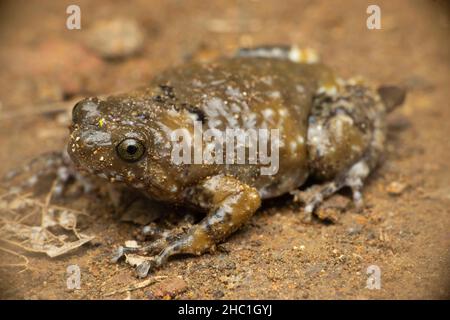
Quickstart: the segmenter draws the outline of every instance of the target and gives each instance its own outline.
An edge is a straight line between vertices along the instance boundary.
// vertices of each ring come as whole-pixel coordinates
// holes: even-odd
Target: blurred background
[[[231,55],[237,48],[265,44],[295,44],[316,49],[324,61],[345,77],[361,75],[376,82],[393,82],[416,86],[424,84],[426,78],[437,73],[445,77],[442,67],[448,67],[448,1],[376,1],[381,10],[382,30],[368,30],[366,25],[368,1],[342,1],[336,2],[303,0],[274,1],[266,0],[195,1],[184,0],[144,1],[45,1],[2,1],[0,5],[0,59],[1,67],[0,82],[1,112],[9,117],[15,114],[26,115],[38,112],[39,106],[49,103],[71,100],[88,95],[125,91],[145,83],[154,75],[165,68],[191,60],[207,61],[222,55]],[[66,9],[73,3],[81,8],[81,30],[66,29]],[[0,158],[5,165],[9,159]]]

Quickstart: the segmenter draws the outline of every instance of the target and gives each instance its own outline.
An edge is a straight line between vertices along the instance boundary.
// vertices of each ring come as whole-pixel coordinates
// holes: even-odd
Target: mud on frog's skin
[[[318,62],[313,52],[286,47],[261,47],[239,51],[237,57],[222,59],[209,64],[192,63],[169,70],[156,77],[147,88],[101,100],[97,98],[88,98],[79,102],[73,109],[73,120],[68,148],[69,155],[78,167],[113,181],[123,182],[154,199],[176,204],[194,206],[207,213],[206,217],[181,236],[164,238],[138,249],[121,247],[116,258],[128,251],[137,251],[155,254],[153,259],[138,266],[138,274],[143,277],[152,269],[165,263],[170,256],[181,253],[200,254],[213,248],[249,220],[261,204],[261,200],[274,197],[297,189],[309,176],[325,183],[306,204],[305,211],[310,214],[326,198],[344,186],[351,187],[356,206],[362,206],[361,188],[365,179],[375,167],[383,149],[385,137],[385,115],[389,110],[403,102],[404,91],[395,87],[383,87],[375,90],[362,84],[337,78],[329,68]],[[212,165],[188,164],[176,165],[172,162],[170,132],[180,128],[193,128],[193,120],[202,121],[203,127],[223,130],[230,128],[256,129],[263,128],[280,129],[279,171],[271,176],[261,175],[259,165]]]

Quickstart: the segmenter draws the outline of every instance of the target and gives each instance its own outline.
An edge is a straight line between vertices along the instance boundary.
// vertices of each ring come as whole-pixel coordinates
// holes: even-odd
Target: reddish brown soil
[[[90,1],[78,1],[82,11],[82,30],[70,31],[65,28],[65,10],[70,1],[11,1],[0,4],[0,98],[0,175],[45,151],[62,149],[67,139],[67,117],[42,112],[56,107],[70,109],[73,99],[91,94],[102,94],[124,91],[143,84],[164,68],[181,63],[190,57],[204,61],[218,54],[229,54],[239,46],[272,43],[293,43],[314,48],[321,54],[323,60],[345,77],[360,75],[380,84],[396,83],[409,87],[407,103],[391,116],[386,158],[368,182],[364,191],[367,207],[361,214],[347,209],[336,223],[326,223],[316,219],[308,225],[301,220],[302,208],[287,197],[268,204],[256,214],[249,224],[230,238],[218,253],[175,259],[154,274],[169,276],[163,284],[110,296],[117,299],[128,298],[146,299],[163,297],[207,299],[218,298],[356,299],[449,298],[450,292],[450,174],[449,15],[445,1],[377,1],[382,11],[382,30],[367,30],[366,23],[368,1],[276,1],[106,1],[101,4]],[[135,226],[122,222],[106,207],[94,211],[82,231],[97,236],[95,242],[61,258],[51,259],[42,255],[24,253],[29,259],[28,270],[4,266],[0,270],[0,297],[26,299],[103,299],[105,293],[137,281],[132,268],[125,264],[111,264],[108,258],[112,248],[132,238]],[[145,30],[145,44],[141,54],[119,61],[104,61],[83,46],[83,36],[96,19],[124,16],[137,20]],[[82,274],[80,290],[68,290],[66,286],[66,267],[72,264],[80,265]],[[381,268],[381,290],[366,289],[366,268],[375,264]],[[402,182],[408,187],[397,196],[388,195],[387,188],[392,182]],[[79,208],[86,207],[88,200],[82,199],[69,205]],[[15,257],[2,252],[0,260],[9,261]],[[0,242],[0,247],[12,248]]]

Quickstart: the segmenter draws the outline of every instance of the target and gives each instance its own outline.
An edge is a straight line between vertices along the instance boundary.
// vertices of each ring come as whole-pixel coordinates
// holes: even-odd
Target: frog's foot
[[[51,176],[54,179],[54,183],[52,195],[57,197],[62,196],[73,181],[79,182],[86,194],[92,190],[92,184],[84,176],[80,175],[74,167],[66,151],[62,151],[60,152],[52,152],[41,155],[33,159],[23,166],[17,169],[14,169],[9,172],[3,177],[2,182],[8,185],[13,190],[19,193],[33,188],[41,181]]]
[[[160,252],[171,243],[176,241],[180,239],[182,235],[186,233],[191,226],[191,225],[187,223],[180,226],[175,227],[172,229],[163,229],[153,225],[149,225],[142,228],[141,236],[152,239],[152,242],[140,248],[140,253],[149,254],[154,254]]]
[[[111,259],[113,263],[117,262],[128,253],[134,253],[136,254],[150,256],[150,259],[147,259],[136,267],[136,272],[137,276],[142,278],[147,276],[148,273],[165,264],[170,256],[182,253],[195,254],[199,255],[207,250],[212,248],[214,244],[205,243],[203,248],[193,249],[197,246],[196,242],[202,241],[201,236],[200,238],[194,234],[183,234],[185,235],[179,236],[175,239],[171,236],[162,237],[153,241],[146,245],[139,247],[131,247],[121,246],[115,251]]]
[[[186,232],[190,225],[187,223],[175,228],[171,229],[164,229],[152,223],[142,228],[138,236],[138,239],[151,239],[151,241],[146,244],[142,246],[136,247],[131,247],[123,246],[119,247],[113,255],[111,261],[116,262],[127,253],[136,253],[144,255],[154,255],[159,253],[171,243],[180,239],[182,235]]]
[[[57,168],[56,175],[54,191],[54,195],[57,197],[62,197],[66,192],[71,184],[78,183],[77,188],[81,189],[81,194],[89,194],[94,188],[92,180],[78,172],[71,163],[67,165],[62,165]]]
[[[150,256],[155,255],[162,251],[168,244],[167,238],[161,238],[143,246],[137,247],[133,247],[121,246],[115,250],[111,258],[111,262],[115,263],[117,262],[128,253],[133,253],[143,255],[148,255]]]
[[[193,216],[187,215],[185,216],[190,217],[185,219],[179,225],[170,229],[165,229],[153,223],[142,228],[138,236],[141,239],[152,239],[152,241],[142,246],[136,247],[132,247],[122,246],[117,249],[110,260],[115,263],[128,253],[134,253],[136,254],[150,256],[150,258],[136,268],[138,277],[145,277],[150,270],[162,265],[165,259],[157,259],[156,255],[157,255],[170,246],[170,244],[179,241],[192,225],[190,220]]]
[[[237,51],[236,57],[267,58],[289,60],[293,62],[300,63],[312,64],[317,63],[320,61],[319,57],[316,51],[310,48],[301,49],[296,46],[280,45],[268,45],[264,46],[260,46],[248,48],[242,48]]]
[[[361,191],[363,186],[364,181],[370,173],[370,168],[368,163],[363,159],[354,164],[349,170],[331,182],[326,183],[317,191],[313,195],[310,199],[306,201],[305,212],[307,215],[311,215],[318,206],[326,199],[344,187],[350,187],[352,191],[353,200],[355,207],[359,210],[363,207],[364,203],[362,193]]]

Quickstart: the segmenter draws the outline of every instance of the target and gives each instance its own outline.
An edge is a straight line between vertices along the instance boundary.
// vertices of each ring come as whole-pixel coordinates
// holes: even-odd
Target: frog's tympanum
[[[152,269],[165,263],[170,256],[177,254],[201,254],[212,249],[248,221],[261,205],[261,200],[272,198],[297,189],[309,178],[324,185],[306,202],[305,211],[311,213],[327,197],[344,187],[351,187],[355,206],[362,207],[361,191],[364,181],[375,167],[385,144],[385,114],[404,101],[404,91],[394,86],[386,86],[374,89],[357,81],[339,79],[328,67],[319,62],[311,51],[288,47],[260,47],[240,50],[234,58],[223,58],[208,64],[189,63],[166,71],[154,78],[148,87],[124,94],[111,96],[105,99],[87,98],[77,103],[74,108],[68,152],[77,167],[115,182],[123,182],[153,199],[196,208],[206,213],[205,218],[190,228],[187,233],[168,241],[160,241],[138,249],[153,254],[153,258],[138,266],[138,274],[143,277]],[[272,165],[256,161],[230,162],[229,148],[214,149],[215,161],[189,162],[174,161],[174,132],[184,131],[187,144],[207,151],[212,139],[201,139],[199,144],[194,142],[194,127],[200,125],[202,131],[224,132],[231,129],[241,129],[242,133],[261,130],[278,129],[276,170],[263,174],[262,168]],[[224,146],[228,141],[215,140],[214,147]],[[137,249],[120,247],[120,254]],[[255,156],[265,151],[259,145]],[[245,145],[249,154],[250,146]]]

